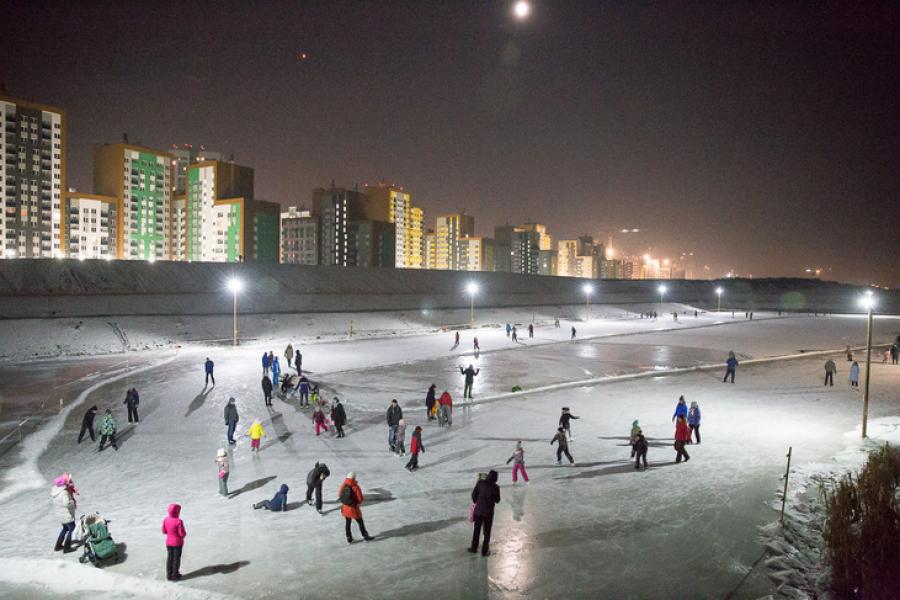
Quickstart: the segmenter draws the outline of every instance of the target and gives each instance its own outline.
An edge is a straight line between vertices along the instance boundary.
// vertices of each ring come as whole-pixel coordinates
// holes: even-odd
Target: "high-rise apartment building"
[[[187,217],[186,204],[187,206],[186,194],[182,194],[173,195],[171,214],[171,226],[170,230],[171,240],[171,260],[176,261],[187,261]]]
[[[414,206],[411,201],[411,194],[400,187],[382,183],[376,186],[366,186],[365,191],[367,198],[363,205],[363,213],[367,220],[391,223],[395,226],[395,249],[396,253],[395,264],[396,268],[422,268],[422,243],[424,213],[421,208]]]
[[[554,276],[558,274],[557,253],[552,250],[542,250],[539,251],[538,268],[538,275]]]
[[[425,220],[424,209],[413,205],[410,210],[409,229],[407,242],[408,252],[408,268],[425,268],[424,246]]]
[[[353,266],[369,267],[394,268],[397,254],[396,249],[396,227],[394,223],[372,220],[359,220],[350,222],[349,249]]]
[[[540,242],[540,233],[534,230],[526,230],[516,227],[511,234],[510,257],[510,272],[522,274],[539,274]]]
[[[196,148],[192,144],[173,145],[169,152],[172,157],[172,186],[174,195],[180,195],[185,194],[187,182],[187,172],[190,165],[200,162],[209,161],[223,161],[224,157],[222,153],[208,150],[202,145]]]
[[[287,211],[281,213],[281,262],[287,264],[319,265],[320,249],[320,220],[318,216],[312,215],[311,211],[302,207],[290,206]]]
[[[494,233],[494,270],[500,272],[512,272],[512,239],[517,227],[508,224],[501,226],[495,226]]]
[[[437,246],[436,235],[434,231],[429,231],[424,234],[423,241],[423,249],[424,269],[436,269],[436,262]]]
[[[94,193],[119,199],[121,208],[117,215],[117,258],[146,260],[167,259],[171,258],[171,155],[161,151],[125,143],[96,145],[94,149]]]
[[[552,237],[546,233],[546,226],[538,223],[526,223],[516,228],[521,231],[529,231],[537,234],[538,244],[538,250],[553,250]]]
[[[64,251],[67,257],[81,259],[103,259],[110,260],[116,258],[118,245],[118,214],[121,209],[121,201],[116,197],[82,193],[70,189],[64,196],[62,207],[65,237],[64,242]]]
[[[475,234],[474,217],[463,213],[439,215],[436,220],[435,237],[436,246],[435,251],[435,268],[441,270],[460,270],[460,239],[466,237],[473,237]]]
[[[3,211],[0,227],[1,258],[46,258],[65,255],[64,240],[65,221],[62,215],[62,205],[66,181],[65,138],[65,114],[61,109],[7,97],[0,97],[0,179],[3,183],[0,205]]]
[[[355,247],[351,248],[351,239],[352,235],[351,222],[363,220],[363,203],[366,197],[358,191],[335,187],[333,183],[330,188],[318,188],[313,191],[312,213],[319,216],[321,220],[320,264],[335,266],[356,266],[356,256]]]
[[[458,270],[467,271],[493,271],[493,240],[489,238],[484,238],[477,236],[459,238],[459,247]]]

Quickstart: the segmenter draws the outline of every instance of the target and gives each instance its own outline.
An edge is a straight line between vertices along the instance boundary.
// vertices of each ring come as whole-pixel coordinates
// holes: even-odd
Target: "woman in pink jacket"
[[[168,517],[163,520],[162,527],[162,533],[166,535],[167,561],[167,580],[172,581],[176,581],[181,578],[180,569],[181,556],[186,532],[183,521],[180,517],[181,505],[172,503],[168,506]]]

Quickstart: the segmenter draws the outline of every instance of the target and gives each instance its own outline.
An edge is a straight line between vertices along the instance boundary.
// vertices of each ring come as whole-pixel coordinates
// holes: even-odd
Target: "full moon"
[[[529,3],[525,0],[518,0],[515,4],[513,9],[514,13],[517,18],[522,19],[526,18],[530,13],[531,8]]]

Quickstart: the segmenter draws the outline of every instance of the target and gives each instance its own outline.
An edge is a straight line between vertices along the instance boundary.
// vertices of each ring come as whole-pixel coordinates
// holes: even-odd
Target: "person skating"
[[[268,436],[259,419],[255,419],[246,434],[251,438],[251,452],[255,451],[258,452],[260,448],[260,441],[262,436]]]
[[[562,454],[565,454],[571,465],[574,465],[574,460],[569,451],[568,448],[567,436],[563,427],[559,427],[555,436],[550,442],[552,446],[554,443],[558,444],[556,452],[557,460],[557,465],[561,464],[561,460]]]
[[[280,376],[281,370],[279,359],[278,357],[274,357],[271,364],[272,376],[272,383],[277,386],[280,380]]]
[[[511,324],[507,322],[505,328],[507,338],[511,336],[512,327]]]
[[[227,429],[227,440],[230,445],[235,445],[234,435],[239,418],[239,417],[234,398],[230,397],[224,409],[224,418]]]
[[[337,438],[341,438],[345,437],[343,429],[347,419],[345,410],[343,404],[340,403],[338,397],[334,397],[331,412],[331,419],[335,429]]]
[[[396,399],[393,399],[386,412],[386,417],[387,425],[389,429],[388,436],[389,447],[391,452],[395,452],[395,441],[397,429],[400,421],[403,417],[402,410]]]
[[[96,440],[93,425],[94,420],[98,410],[97,406],[95,405],[89,408],[84,414],[80,431],[78,438],[78,443],[81,443],[86,432],[89,433],[92,442]]]
[[[301,408],[309,408],[309,397],[310,385],[308,380],[305,375],[301,375],[298,386],[300,397],[300,404]]]
[[[262,363],[263,375],[267,375],[271,366],[271,361],[269,353],[264,351],[262,356],[261,363]]]
[[[325,404],[320,401],[319,392],[319,387],[317,383],[311,387],[310,392],[310,402],[313,407],[321,408]]]
[[[299,375],[302,371],[302,355],[299,348],[295,352],[294,363],[294,367],[297,371]]]
[[[529,323],[528,328],[528,334],[529,338],[533,338],[534,336],[534,328],[533,324]]]
[[[676,459],[675,463],[680,463],[683,457],[686,463],[690,458],[690,457],[686,450],[685,446],[691,439],[691,431],[687,423],[685,416],[681,415],[676,421],[675,439]]]
[[[858,362],[854,361],[850,368],[850,382],[851,388],[858,390],[859,378],[859,374],[860,368]]]
[[[480,347],[479,342],[477,336],[473,338],[473,350],[476,354],[480,352]]]
[[[481,369],[475,369],[471,364],[465,369],[459,367],[461,375],[464,375],[464,398],[472,399],[472,389],[474,381],[474,377],[478,375]]]
[[[631,430],[629,436],[629,443],[632,447],[631,456],[634,459],[636,450],[635,451],[634,445],[637,439],[637,436],[641,429],[639,425],[639,420],[635,419],[632,424]]]
[[[405,468],[411,472],[418,469],[418,455],[420,452],[425,453],[425,448],[421,440],[422,430],[421,426],[416,426],[412,436],[410,448],[411,457],[405,467]]]
[[[292,344],[289,343],[285,349],[284,356],[287,362],[288,367],[291,368],[292,364],[292,361],[294,357],[294,350]]]
[[[454,343],[454,348],[459,346],[460,342],[460,334],[457,330],[457,332],[455,332]]]
[[[319,436],[321,431],[328,431],[328,429],[324,412],[321,407],[317,405],[315,408],[313,415],[313,420],[315,427],[316,436]]]
[[[356,480],[356,476],[354,472],[349,472],[339,489],[338,494],[338,498],[342,504],[341,509],[341,513],[345,520],[345,531],[347,542],[351,544],[354,540],[351,531],[351,522],[355,520],[362,536],[364,540],[369,541],[375,539],[367,533],[365,526],[361,510],[361,505],[364,501],[364,497],[360,487]]]
[[[472,540],[468,551],[473,554],[478,552],[479,540],[483,530],[483,537],[481,547],[482,556],[490,556],[490,540],[495,506],[501,501],[500,489],[497,484],[498,478],[498,473],[490,469],[486,479],[477,482],[471,496],[472,501],[475,506],[473,511],[474,525]]]
[[[576,337],[576,329],[573,325],[571,328],[571,338],[573,341]]]
[[[634,440],[632,454],[635,458],[635,469],[639,471],[641,462],[643,462],[643,468],[647,470],[647,458],[648,444],[645,437],[640,429],[638,429]]]
[[[99,432],[101,436],[99,451],[103,451],[108,440],[113,447],[117,452],[118,448],[115,436],[117,428],[117,424],[110,409],[106,409],[105,413],[101,420],[99,427]]]
[[[517,333],[517,329],[514,325],[512,328],[511,336],[512,342],[517,343],[518,339]]]
[[[452,404],[453,406],[452,398],[448,390],[444,390],[439,399],[440,410],[439,425],[443,427],[445,425],[449,427],[452,426]]]
[[[69,473],[65,472],[54,480],[54,484],[50,491],[51,501],[58,519],[62,526],[53,551],[63,550],[66,554],[72,551],[71,542],[72,535],[75,529],[75,511],[77,504],[75,497],[77,491]]]
[[[726,372],[722,382],[727,382],[729,375],[731,378],[731,383],[734,384],[736,369],[739,363],[738,362],[733,351],[729,351],[728,357],[726,363]]]
[[[510,458],[506,461],[506,465],[513,461],[512,476],[513,485],[516,485],[518,478],[518,472],[521,471],[523,479],[527,483],[529,482],[529,478],[525,469],[524,452],[521,440],[516,443],[514,451]]]
[[[263,375],[261,385],[264,396],[265,406],[272,406],[272,399],[273,383],[267,375]]]
[[[554,319],[554,327],[556,328],[560,328],[560,321],[558,317]]]
[[[829,358],[825,364],[825,386],[832,386],[834,385],[833,381],[836,370],[836,366],[833,360]]]
[[[848,363],[853,361],[853,356],[852,351],[850,345],[847,345],[845,349],[845,350],[846,355]]]
[[[126,396],[123,404],[127,406],[128,423],[139,423],[138,413],[139,397],[138,391],[133,387],[126,392]]]
[[[325,479],[330,476],[330,471],[326,464],[317,462],[308,474],[306,480],[307,485],[306,500],[307,504],[313,506],[313,492],[315,492],[315,505],[317,512],[322,513],[322,508],[323,504],[322,497],[322,487]]]
[[[273,512],[283,512],[287,510],[287,495],[290,488],[285,484],[281,484],[280,488],[272,498],[271,500],[263,500],[252,505],[253,509],[259,509],[263,508]]]
[[[696,444],[700,445],[701,441],[700,431],[701,413],[697,401],[692,401],[687,416],[687,421],[692,433],[696,438]],[[692,443],[689,437],[688,443]]]
[[[559,421],[559,426],[562,427],[566,434],[569,441],[574,441],[574,436],[571,435],[570,424],[570,419],[580,419],[580,417],[574,416],[570,411],[570,407],[563,407]]]
[[[406,452],[405,443],[406,424],[405,419],[400,419],[395,436],[394,451],[396,456],[404,456]]]
[[[679,397],[672,419],[672,423],[680,416],[686,417],[688,413],[688,408],[684,397],[683,395]]]
[[[204,364],[205,375],[206,377],[205,381],[205,385],[208,385],[211,380],[214,387],[215,386],[214,369],[214,363],[211,359],[207,357]]]
[[[215,461],[217,468],[219,488],[219,494],[227,498],[228,492],[227,484],[229,476],[229,463],[227,454],[224,448],[218,449]]]
[[[186,531],[183,520],[180,517],[181,505],[174,503],[169,505],[167,513],[169,515],[162,521],[162,532],[166,537],[167,561],[166,566],[167,580],[174,581],[181,579],[180,566]]]
[[[900,346],[896,343],[891,345],[890,349],[891,363],[893,365],[897,365],[900,358]]]
[[[436,386],[433,382],[428,389],[426,396],[425,402],[426,406],[427,418],[429,421],[434,420],[435,407],[436,403]]]

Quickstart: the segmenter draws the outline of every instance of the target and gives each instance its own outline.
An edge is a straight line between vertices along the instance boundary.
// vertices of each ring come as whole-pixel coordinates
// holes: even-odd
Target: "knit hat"
[[[224,448],[219,448],[217,452],[217,457],[222,457],[226,456],[226,452]]]
[[[639,421],[636,419],[635,419],[632,424],[632,427],[639,427]]]
[[[233,403],[235,402],[235,398],[233,397],[229,397],[228,403],[229,401],[229,403]]]
[[[692,401],[691,404],[691,408],[697,408],[698,406],[696,401]]]
[[[521,449],[522,447],[522,443],[521,441],[517,441],[516,446],[517,449]]]
[[[346,479],[353,480],[355,481],[356,480],[356,476],[355,472],[352,471],[347,474]]]

